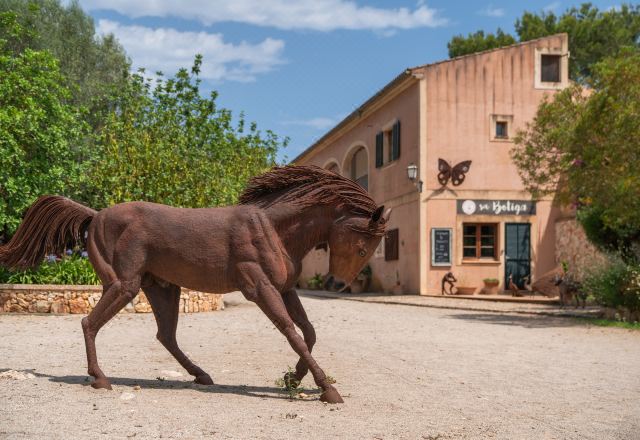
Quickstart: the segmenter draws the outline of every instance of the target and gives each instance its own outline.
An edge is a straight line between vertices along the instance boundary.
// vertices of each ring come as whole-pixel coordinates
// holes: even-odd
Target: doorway
[[[509,285],[509,276],[513,275],[513,281],[520,289],[524,289],[524,278],[530,275],[531,271],[530,250],[530,223],[505,223],[505,290]]]

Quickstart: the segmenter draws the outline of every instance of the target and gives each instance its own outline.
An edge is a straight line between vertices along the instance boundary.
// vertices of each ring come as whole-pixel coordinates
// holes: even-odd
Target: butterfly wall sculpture
[[[464,161],[459,163],[453,167],[446,161],[440,158],[438,160],[438,171],[439,169],[438,179],[439,183],[444,186],[451,179],[452,184],[456,186],[460,185],[465,179],[465,174],[469,171],[472,161],[470,160]]]

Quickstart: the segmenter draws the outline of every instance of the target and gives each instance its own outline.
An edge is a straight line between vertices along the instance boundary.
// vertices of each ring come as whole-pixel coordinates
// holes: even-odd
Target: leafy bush
[[[636,263],[628,263],[624,261],[619,257],[611,257],[609,264],[594,271],[586,276],[583,283],[583,290],[600,304],[607,307],[616,308],[622,307],[634,312],[640,310],[640,266]]]
[[[88,259],[77,256],[71,256],[55,262],[44,262],[38,268],[15,271],[8,271],[0,268],[0,283],[15,284],[57,284],[80,285],[96,285],[101,284],[100,280],[95,272]]]

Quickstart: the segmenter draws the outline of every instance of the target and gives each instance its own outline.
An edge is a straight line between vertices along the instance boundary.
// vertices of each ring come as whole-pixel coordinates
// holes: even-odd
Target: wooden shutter
[[[399,256],[398,242],[399,240],[399,231],[397,228],[388,231],[384,240],[385,246],[385,260],[388,261],[394,260],[398,260]]]
[[[384,133],[380,132],[376,134],[376,155],[375,160],[376,168],[382,167],[383,165],[383,134]]]
[[[398,121],[393,125],[392,132],[392,149],[391,160],[397,160],[400,155],[400,121]]]

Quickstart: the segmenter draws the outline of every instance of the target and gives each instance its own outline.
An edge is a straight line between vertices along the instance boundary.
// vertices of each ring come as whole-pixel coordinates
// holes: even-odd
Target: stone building
[[[480,288],[485,278],[497,278],[504,289],[510,275],[521,287],[527,274],[532,274],[533,279],[555,267],[555,219],[559,214],[549,199],[533,200],[524,188],[510,154],[514,134],[533,118],[542,97],[568,86],[568,38],[565,33],[514,45],[406,69],[295,159],[295,164],[314,164],[352,178],[368,190],[375,201],[393,209],[387,236],[370,261],[372,272],[372,290],[409,293],[439,293],[442,276],[450,270],[457,277],[459,286]],[[300,281],[302,287],[315,273],[325,274],[328,268],[327,253],[317,250],[306,256]]]

